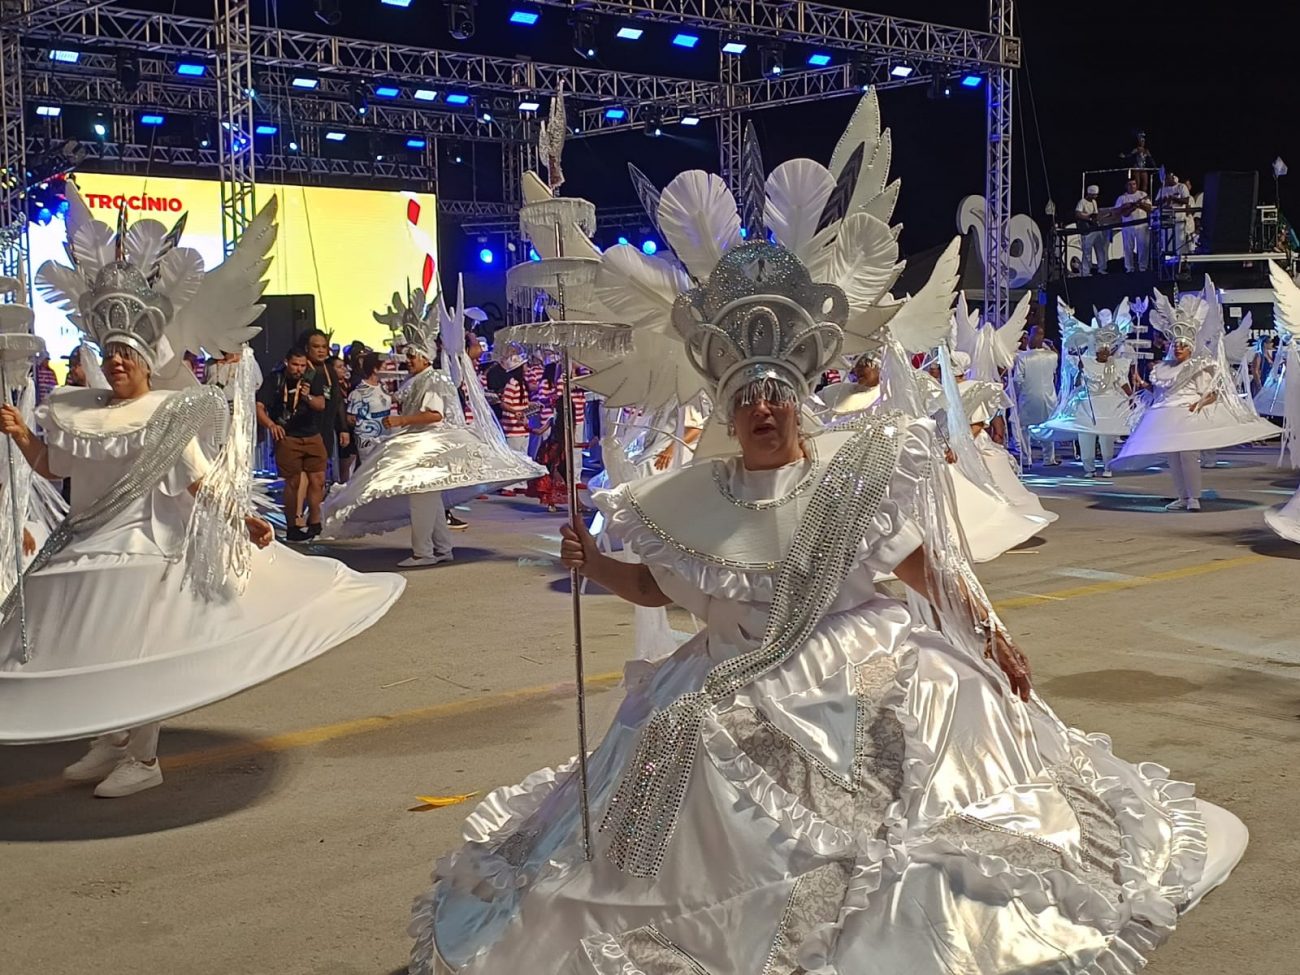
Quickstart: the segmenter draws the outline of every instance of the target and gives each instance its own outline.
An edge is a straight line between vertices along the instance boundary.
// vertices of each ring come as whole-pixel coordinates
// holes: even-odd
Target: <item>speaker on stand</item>
[[[310,294],[294,295],[266,295],[262,300],[266,307],[257,324],[262,330],[249,344],[264,376],[269,376],[282,362],[286,353],[295,343],[297,336],[316,326],[315,296]]]
[[[1251,253],[1255,212],[1258,201],[1258,173],[1218,171],[1206,174],[1203,201],[1201,235],[1197,253],[1206,254]]]

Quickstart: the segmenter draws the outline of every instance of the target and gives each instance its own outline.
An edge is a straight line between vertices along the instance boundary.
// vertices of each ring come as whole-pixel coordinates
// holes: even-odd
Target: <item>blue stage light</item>
[[[463,93],[451,93],[446,96],[447,105],[464,105],[468,104],[470,100],[470,95]]]
[[[375,87],[374,92],[375,97],[392,98],[397,98],[400,94],[400,90],[398,87],[389,85]]]
[[[165,120],[164,116],[156,114],[145,114],[140,117],[140,125],[159,126],[163,124]]]
[[[414,91],[413,96],[415,100],[418,100],[431,102],[437,100],[438,94],[435,90],[421,88]]]
[[[616,242],[620,245],[625,245],[629,244],[629,239],[625,236],[619,236]]]
[[[427,140],[419,137],[407,138],[406,147],[413,150],[423,150],[427,148]]]
[[[535,248],[531,247],[530,246],[528,256],[530,261],[540,261],[541,259],[538,253]]]
[[[42,207],[38,212],[37,219],[40,224],[44,225],[48,225],[54,217],[52,213],[47,207]]]
[[[691,127],[698,126],[701,120],[698,116],[686,115],[680,119],[680,125]]]
[[[380,0],[383,4],[401,8],[408,8],[413,0]]]
[[[830,64],[832,59],[830,54],[818,52],[812,54],[808,57],[807,62],[810,66],[819,67],[824,67]]]
[[[202,77],[206,71],[206,66],[200,63],[182,62],[177,65],[176,71],[178,75],[189,77]]]
[[[722,45],[722,52],[729,55],[742,55],[746,50],[748,45],[744,42],[736,41],[728,41]]]
[[[607,108],[604,114],[606,119],[618,121],[626,118],[627,114],[625,109],[617,107]]]
[[[255,135],[266,136],[275,135],[278,131],[278,126],[267,124],[263,124],[255,127]]]
[[[513,24],[524,26],[535,26],[538,22],[540,18],[540,14],[537,10],[523,9],[514,9],[509,16],[509,22]]]
[[[494,264],[495,257],[494,253],[490,248],[484,247],[479,252],[479,259],[483,265],[488,265]]]
[[[658,247],[657,243],[651,239],[647,239],[641,246],[643,253],[647,255],[652,255],[656,254]]]
[[[313,77],[299,76],[293,78],[291,83],[293,87],[301,89],[316,89],[319,85],[319,79]]]
[[[49,51],[48,59],[52,61],[74,64],[78,62],[80,57],[80,52],[68,50],[53,49]]]
[[[694,49],[698,44],[700,39],[698,35],[683,33],[678,33],[672,40],[673,45],[688,49]]]
[[[343,142],[346,138],[346,134],[338,131],[331,131],[326,133],[325,138],[327,141],[338,142]]]
[[[978,75],[967,75],[962,78],[961,83],[962,86],[968,88],[974,88],[979,87],[982,82],[982,77]]]
[[[616,37],[620,39],[629,40],[638,40],[644,35],[644,29],[633,27],[622,27],[616,33]]]
[[[909,77],[915,71],[912,66],[905,64],[897,64],[891,68],[890,75],[900,79]]]
[[[59,216],[66,216],[70,208],[70,204],[68,200],[64,199],[57,204],[55,213]]]

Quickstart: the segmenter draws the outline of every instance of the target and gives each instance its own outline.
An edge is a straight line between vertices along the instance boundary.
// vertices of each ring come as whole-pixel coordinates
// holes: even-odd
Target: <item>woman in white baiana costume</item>
[[[1180,295],[1176,307],[1160,292],[1154,292],[1150,315],[1151,323],[1167,337],[1170,346],[1166,358],[1151,369],[1152,398],[1135,429],[1111,467],[1117,470],[1134,470],[1167,458],[1177,497],[1165,507],[1169,510],[1201,511],[1201,452],[1276,437],[1282,431],[1257,415],[1250,400],[1241,397],[1224,352],[1222,310],[1215,287],[1207,276],[1203,292]]]
[[[1277,264],[1271,267],[1274,292],[1274,317],[1277,330],[1293,336],[1300,329],[1300,288]],[[1285,390],[1282,412],[1284,423],[1283,457],[1289,456],[1289,464],[1294,469],[1300,468],[1300,382],[1292,382]],[[1300,486],[1292,497],[1283,507],[1267,510],[1264,514],[1265,521],[1276,534],[1293,542],[1300,543]],[[1300,347],[1293,339],[1283,347],[1280,343],[1276,355],[1287,359],[1287,369],[1294,375],[1300,375]]]
[[[745,202],[747,245],[731,193],[717,176],[683,173],[661,193],[657,224],[685,270],[625,246],[605,251],[602,279],[643,305],[634,338],[650,331],[680,343],[672,361],[636,359],[635,368],[697,373],[717,405],[693,465],[603,494],[596,501],[644,564],[631,566],[600,555],[588,533],[566,528],[562,559],[634,604],[682,604],[706,622],[704,630],[634,684],[588,764],[592,846],[584,857],[580,782],[572,762],[490,793],[464,824],[465,845],[437,864],[433,888],[414,905],[412,973],[607,975],[813,973],[865,975],[1083,973],[1131,975],[1203,893],[1224,880],[1245,847],[1246,829],[1153,763],[1133,765],[1113,755],[1107,738],[1070,729],[1030,690],[1028,666],[956,546],[936,490],[934,425],[890,412],[846,429],[803,435],[798,405],[837,355],[876,341],[882,321],[927,300],[924,288],[901,309],[887,295],[897,251],[871,242],[890,239],[884,175],[871,149],[879,137],[875,100],[868,95],[827,168],[803,159],[787,163],[767,180],[765,207]],[[914,594],[904,601],[876,590],[873,575],[894,571]],[[634,366],[611,364],[611,380]]]
[[[1071,308],[1058,298],[1058,318],[1067,365],[1063,370],[1058,409],[1038,428],[1042,437],[1073,433],[1077,437],[1085,478],[1094,478],[1098,472],[1096,457],[1099,444],[1102,458],[1101,477],[1106,478],[1113,476],[1108,466],[1114,458],[1117,439],[1130,435],[1141,413],[1141,406],[1135,396],[1135,355],[1129,343],[1134,326],[1134,317],[1125,298],[1113,314],[1104,308],[1090,324],[1076,318]]]
[[[465,314],[462,284],[457,305],[448,311],[440,295],[438,304],[426,303],[423,291],[416,288],[407,303],[396,293],[388,311],[374,316],[394,330],[396,345],[404,349],[411,375],[393,395],[400,412],[383,418],[383,426],[392,432],[364,460],[345,486],[330,495],[323,509],[322,537],[338,539],[376,535],[411,526],[412,555],[398,563],[402,567],[425,567],[453,560],[453,548],[444,505],[472,497],[486,487],[541,476],[546,470],[510,448],[493,424],[490,410],[474,410],[475,424],[467,424],[459,402],[458,379],[464,374]],[[456,369],[455,375],[433,364],[440,332],[448,369]],[[467,394],[473,395],[476,383],[467,383]]]
[[[159,784],[163,778],[156,756],[159,722],[237,693],[306,662],[368,628],[388,610],[404,588],[400,575],[354,573],[334,560],[305,558],[275,543],[269,524],[253,514],[251,469],[252,378],[243,371],[231,420],[222,391],[198,385],[183,359],[185,351],[237,349],[253,335],[276,225],[274,200],[256,217],[227,261],[206,275],[199,252],[179,246],[184,219],[170,230],[150,219],[114,229],[93,219],[70,185],[68,219],[70,268],[49,261],[39,270],[40,287],[103,352],[108,388],[60,388],[36,413],[43,440],[13,407],[2,408],[0,426],[41,478],[71,477],[71,512],[48,536],[24,573],[25,617],[11,589],[0,628],[0,743],[19,744],[97,736],[86,756],[64,771],[71,781],[98,781],[96,796],[124,796]]]

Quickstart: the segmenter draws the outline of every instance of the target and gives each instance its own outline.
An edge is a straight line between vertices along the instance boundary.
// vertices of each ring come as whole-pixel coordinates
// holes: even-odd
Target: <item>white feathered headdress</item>
[[[1217,343],[1224,333],[1221,308],[1216,287],[1207,275],[1202,292],[1185,292],[1179,295],[1176,306],[1159,290],[1153,292],[1150,316],[1151,324],[1166,336],[1170,343],[1170,349],[1179,344],[1190,345],[1196,354],[1217,350]]]
[[[273,197],[250,224],[231,256],[209,273],[198,250],[179,246],[185,223],[184,214],[171,229],[154,219],[142,220],[128,227],[125,210],[120,212],[117,229],[93,218],[73,184],[69,183],[66,248],[72,267],[48,261],[37,272],[40,293],[68,313],[69,320],[102,349],[111,343],[122,343],[136,350],[151,366],[155,387],[189,385],[196,381],[184,362],[185,352],[234,352],[261,330],[252,325],[261,314],[270,250],[276,238],[277,200]]]
[[[958,261],[957,241],[946,250],[928,284],[913,298],[898,301],[889,294],[904,267],[898,248],[899,226],[890,226],[900,182],[887,182],[891,148],[889,131],[881,131],[877,98],[872,91],[862,99],[828,166],[805,158],[786,162],[766,176],[752,128],[745,135],[739,200],[718,176],[699,171],[683,172],[661,192],[633,167],[632,178],[652,222],[674,256],[648,256],[632,245],[618,245],[603,252],[594,294],[612,319],[633,325],[635,353],[612,361],[589,361],[597,371],[582,383],[605,396],[608,405],[655,409],[673,400],[683,404],[705,391],[728,413],[735,393],[754,380],[777,380],[801,395],[837,357],[877,350],[893,337],[911,352],[931,348],[946,336]]]
[[[389,327],[393,334],[390,341],[394,348],[417,353],[432,361],[434,356],[440,331],[438,317],[438,306],[427,301],[424,289],[416,288],[410,293],[409,304],[396,291],[392,297],[389,308],[384,312],[372,312],[376,321]]]

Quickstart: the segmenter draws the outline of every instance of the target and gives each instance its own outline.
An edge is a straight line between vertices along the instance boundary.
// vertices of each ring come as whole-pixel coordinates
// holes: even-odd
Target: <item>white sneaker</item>
[[[1170,511],[1188,510],[1188,503],[1185,501],[1180,499],[1169,503],[1165,506],[1165,510]]]
[[[113,770],[94,790],[94,795],[103,798],[124,797],[161,785],[163,778],[160,765],[156,758],[148,764],[131,757],[125,757]]]
[[[1109,479],[1113,477],[1113,472],[1109,469],[1104,469],[1101,473],[1101,477],[1104,478]]]
[[[66,780],[73,782],[82,782],[99,781],[113,771],[126,757],[126,744],[117,745],[106,739],[96,739],[92,743],[86,755],[64,769],[63,775]]]
[[[1093,470],[1085,470],[1082,476],[1086,479],[1092,479],[1096,476],[1096,472]]]
[[[412,556],[400,561],[397,566],[403,568],[426,567],[453,561],[453,556],[449,554],[441,556],[423,557]]]
[[[1186,503],[1186,507],[1188,511],[1201,511],[1201,504],[1199,499],[1189,499]]]

